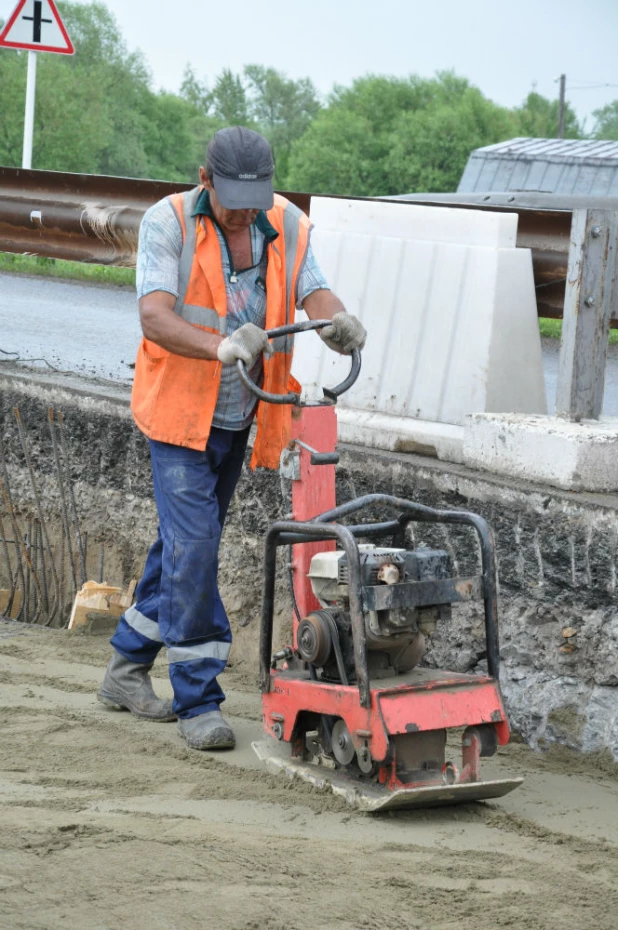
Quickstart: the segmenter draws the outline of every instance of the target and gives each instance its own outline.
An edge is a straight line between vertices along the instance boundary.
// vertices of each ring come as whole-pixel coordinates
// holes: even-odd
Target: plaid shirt
[[[231,268],[228,247],[222,231],[215,222],[215,228],[219,239],[227,298],[227,336],[249,321],[264,329],[266,320],[266,292],[267,244],[278,235],[262,210],[250,228],[253,263],[252,267],[240,272]],[[183,243],[180,225],[170,202],[166,198],[153,206],[146,212],[140,228],[137,264],[137,298],[155,291],[165,291],[178,298],[178,265]],[[212,426],[236,431],[245,429],[251,424],[258,399],[241,383],[235,365],[223,366],[219,393]],[[309,242],[306,258],[298,276],[297,295],[297,306],[301,307],[306,297],[314,291],[328,288]],[[208,194],[205,190],[197,203],[195,215],[212,216]],[[261,355],[249,373],[254,382],[261,385],[263,378],[263,363]]]

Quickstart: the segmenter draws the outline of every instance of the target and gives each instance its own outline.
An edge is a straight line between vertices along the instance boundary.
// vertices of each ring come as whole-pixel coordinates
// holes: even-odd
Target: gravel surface
[[[223,676],[229,699],[224,707],[238,734],[238,749],[221,755],[190,751],[177,736],[174,724],[150,724],[104,709],[93,697],[110,649],[106,640],[0,621],[0,702],[4,719],[0,767],[0,929],[11,930],[202,930],[205,926],[226,930],[454,930],[465,925],[478,930],[616,930],[618,907],[618,783],[616,767],[601,759],[582,757],[562,750],[540,755],[515,742],[484,765],[484,776],[525,775],[525,785],[499,802],[371,817],[351,811],[331,795],[266,774],[252,754],[249,742],[260,734],[260,705],[256,689],[229,671]],[[165,665],[157,666],[157,691],[170,694]]]

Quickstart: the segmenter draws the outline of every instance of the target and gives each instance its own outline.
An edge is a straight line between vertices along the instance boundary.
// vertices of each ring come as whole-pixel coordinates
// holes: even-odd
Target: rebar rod
[[[17,615],[15,619],[20,620],[25,608],[25,574],[21,558],[23,553],[23,544],[14,510],[10,489],[8,470],[1,437],[0,438],[0,470],[1,474],[0,483],[0,492],[5,502],[10,521],[13,534],[16,542],[17,564],[17,570],[19,578],[21,582],[23,595],[21,604]]]
[[[29,522],[30,549],[30,553],[34,574],[39,580],[37,587],[40,592],[40,596],[38,600],[35,598],[36,610],[31,622],[34,624],[38,623],[41,616],[46,620],[48,616],[48,612],[45,607],[44,587],[45,585],[43,578],[39,576],[39,541],[40,525],[35,518],[31,518]],[[44,561],[42,556],[41,562]]]
[[[58,411],[57,417],[59,441],[62,452],[67,468],[67,472],[69,476],[68,485],[68,493],[71,510],[71,515],[75,530],[80,560],[81,576],[81,586],[87,581],[86,571],[86,553],[80,529],[74,492],[73,484],[70,477],[69,459],[67,449],[65,436],[66,430],[62,413]]]
[[[29,568],[29,571],[26,575],[26,582],[24,598],[25,605],[24,610],[26,622],[30,623],[31,613],[31,578],[35,575],[31,561],[30,538],[30,530],[28,525],[28,530],[26,531],[24,543],[25,547],[26,563]]]
[[[67,552],[70,566],[73,585],[73,596],[75,596],[77,589],[77,581],[75,565],[71,543],[71,535],[69,521],[69,515],[65,489],[65,483],[56,433],[56,426],[54,422],[54,411],[51,406],[48,410],[48,416],[54,461],[58,483],[61,502],[61,511],[63,526],[63,530],[67,543]],[[61,574],[64,581],[64,547],[62,547],[61,566]]]
[[[14,407],[13,412],[17,422],[19,435],[30,479],[36,507],[42,529],[44,544],[49,554],[51,573],[54,586],[54,605],[51,610],[52,614],[55,613],[55,606],[58,602],[59,598],[59,582],[55,566],[50,542],[44,518],[43,511],[33,468],[26,435],[19,407]]]
[[[9,581],[9,592],[4,614],[5,616],[10,618],[13,606],[16,589],[16,582],[11,563],[9,550],[1,510],[0,512],[0,539],[4,553],[7,567],[7,573]]]
[[[65,536],[63,531],[60,541],[60,569],[59,573],[60,577],[60,602],[58,608],[58,617],[61,625],[64,611],[65,579]]]
[[[40,550],[41,556],[41,576],[43,599],[43,607],[46,617],[45,625],[48,626],[52,623],[54,616],[50,609],[48,585],[47,582],[47,568],[45,558],[45,548],[43,545],[42,529],[39,523],[37,537],[37,546]],[[58,600],[55,601],[57,606]],[[60,584],[59,591],[60,593]]]

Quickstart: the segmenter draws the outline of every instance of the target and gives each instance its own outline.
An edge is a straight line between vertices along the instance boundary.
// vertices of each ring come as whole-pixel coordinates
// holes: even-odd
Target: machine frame
[[[265,538],[263,595],[259,652],[259,678],[266,738],[252,746],[271,771],[297,776],[319,787],[328,786],[357,809],[368,811],[438,805],[499,797],[519,786],[523,779],[481,781],[479,758],[492,755],[509,740],[509,728],[499,688],[500,669],[495,549],[491,527],[481,516],[465,511],[443,511],[386,494],[370,494],[335,507],[335,452],[318,452],[313,446],[335,446],[337,439],[335,406],[338,396],[350,388],[360,373],[360,350],[353,350],[349,376],[334,389],[323,389],[324,400],[302,403],[299,394],[267,395],[249,380],[241,361],[237,365],[243,381],[266,403],[293,403],[293,438],[282,454],[282,473],[292,481],[293,518],[272,523]],[[368,611],[415,606],[415,597],[419,606],[437,606],[483,599],[488,674],[482,676],[419,668],[371,683],[368,668],[364,613]],[[358,539],[389,540],[393,548],[405,549],[406,528],[413,522],[468,526],[476,532],[481,551],[481,574],[466,578],[437,579],[376,586],[363,584]],[[319,680],[315,668],[300,661],[296,648],[296,631],[301,620],[317,605],[308,576],[310,560],[323,543],[326,550],[338,543],[347,558],[347,582],[356,684],[349,684],[341,655],[333,639],[340,682]],[[278,548],[289,547],[295,612],[293,644],[272,656]],[[332,748],[338,742],[337,759],[350,759],[350,767],[334,761],[315,745],[322,764],[307,762],[309,736],[321,726]],[[447,760],[438,770],[435,761],[444,757],[447,731],[463,728],[461,768]],[[394,519],[345,525],[341,522],[370,507],[386,507],[397,512]],[[268,331],[270,339],[324,327],[330,321],[311,321]]]
[[[290,744],[292,757],[303,759],[305,734],[313,715],[327,715],[345,720],[356,754],[369,752],[379,766],[378,781],[392,791],[436,784],[479,782],[479,757],[494,753],[497,744],[505,745],[509,738],[509,729],[498,686],[499,669],[495,553],[491,529],[483,517],[463,511],[441,511],[384,494],[373,493],[316,516],[312,522],[278,521],[267,532],[264,561],[264,584],[260,646],[260,687],[263,697],[264,729],[271,737]],[[378,587],[362,586],[358,538],[384,539],[390,535],[393,547],[403,548],[406,528],[411,521],[468,525],[476,531],[481,547],[482,575],[437,582],[407,582],[406,588],[416,587],[425,604],[428,598],[436,605],[483,598],[489,676],[480,676],[416,668],[387,682],[370,683],[365,643],[364,610],[395,608],[399,585]],[[277,549],[283,546],[336,539],[347,556],[349,597],[357,685],[313,681],[307,669],[291,668],[283,670],[273,669],[272,648]],[[450,763],[437,780],[403,781],[397,775],[397,750],[395,737],[446,730],[467,727],[464,739],[461,772]],[[369,506],[386,505],[401,511],[396,520],[345,526],[333,521],[350,516]],[[280,658],[291,658],[289,651]]]

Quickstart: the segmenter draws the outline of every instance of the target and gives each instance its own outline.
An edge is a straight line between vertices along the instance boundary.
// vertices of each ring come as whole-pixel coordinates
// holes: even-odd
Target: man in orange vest
[[[151,720],[178,720],[178,731],[193,749],[233,748],[235,736],[219,710],[225,696],[216,678],[226,665],[231,643],[231,629],[217,587],[219,541],[228,507],[240,474],[257,401],[237,376],[236,360],[243,359],[253,381],[276,394],[291,388],[292,338],[269,342],[265,330],[293,322],[296,308],[301,306],[309,318],[332,320],[319,334],[329,347],[345,355],[364,344],[366,333],[360,321],[348,313],[324,280],[311,248],[309,220],[298,208],[272,191],[274,165],[270,148],[263,136],[239,126],[218,131],[207,148],[206,168],[200,168],[200,185],[192,191],[166,198],[148,210],[141,225],[137,269],[137,287],[143,338],[137,356],[131,408],[136,424],[149,440],[159,525],[158,537],[149,552],[133,606],[125,612],[111,641],[114,651],[97,696],[102,703]],[[291,407],[259,404],[251,467],[278,468],[280,454],[289,440]],[[157,698],[148,674],[162,645],[166,645],[174,702]]]

